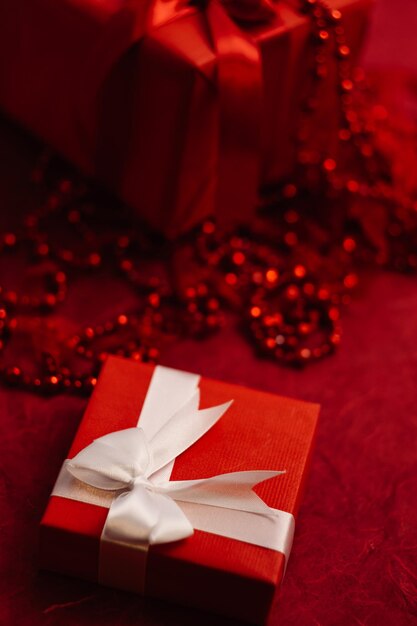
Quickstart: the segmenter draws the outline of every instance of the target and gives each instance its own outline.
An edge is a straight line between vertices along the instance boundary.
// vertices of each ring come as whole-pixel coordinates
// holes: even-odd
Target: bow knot
[[[151,482],[147,478],[142,476],[138,476],[132,480],[129,486],[129,490],[133,490],[136,487],[143,487],[148,489],[152,489],[153,486]]]

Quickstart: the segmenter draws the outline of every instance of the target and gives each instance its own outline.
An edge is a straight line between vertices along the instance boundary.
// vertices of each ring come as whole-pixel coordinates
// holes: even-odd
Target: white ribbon
[[[101,555],[102,561],[109,561],[101,578],[114,585],[113,565],[118,559],[113,546],[121,546],[130,550],[138,549],[146,552],[148,545],[171,542],[190,537],[195,528],[283,552],[288,557],[291,546],[295,520],[290,513],[270,508],[253,490],[254,485],[283,473],[278,471],[243,471],[223,474],[197,480],[169,481],[175,459],[211,429],[227,410],[231,402],[199,411],[199,376],[157,366],[153,375],[137,427],[114,432],[99,438],[64,464],[53,491],[55,495],[107,507],[109,511],[101,539],[103,544],[110,544],[109,553]],[[118,586],[128,586],[125,582]]]

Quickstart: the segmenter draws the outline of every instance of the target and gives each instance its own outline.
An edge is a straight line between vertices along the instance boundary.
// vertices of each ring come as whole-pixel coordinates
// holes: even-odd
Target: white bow
[[[173,541],[190,536],[195,529],[282,552],[288,558],[291,548],[294,529],[294,518],[291,513],[269,507],[251,490],[257,483],[282,473],[274,471],[243,471],[194,480],[170,481],[175,458],[199,439],[221,418],[231,403],[199,411],[199,376],[156,365],[138,421],[138,426],[106,435],[96,440],[64,464],[53,490],[53,495],[110,509],[100,538],[99,580],[105,584],[143,592],[145,583],[147,545]],[[126,550],[136,555],[135,577],[129,574],[131,565],[126,565]],[[125,580],[119,579],[127,571]]]
[[[191,446],[213,427],[230,406],[231,402],[202,410],[198,409],[200,394],[197,388],[183,406],[164,419],[158,429],[147,436],[141,427],[135,427],[111,433],[96,440],[66,463],[66,468],[72,476],[89,486],[114,493],[106,525],[106,537],[112,541],[155,544],[181,540],[193,534],[193,526],[177,502],[203,505],[250,513],[269,517],[275,513],[252,489],[257,484],[284,472],[274,471],[243,471],[224,474],[198,480],[178,481],[165,480],[165,469],[171,466],[175,458]]]

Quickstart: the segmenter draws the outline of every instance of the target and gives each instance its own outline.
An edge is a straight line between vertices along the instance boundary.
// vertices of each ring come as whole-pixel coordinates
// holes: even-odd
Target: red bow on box
[[[192,3],[186,0],[151,0],[147,2],[131,0],[109,22],[87,65],[82,87],[83,101],[81,115],[84,120],[83,129],[93,128],[97,105],[96,98],[105,79],[112,68],[131,47],[146,37],[152,37],[157,32],[159,38],[166,36],[166,47],[170,46],[169,33],[165,34],[164,27],[193,13],[199,13],[203,18],[216,61],[214,68],[203,64],[197,56],[192,60],[196,67],[216,87],[218,108],[217,173],[215,206],[219,222],[232,223],[244,219],[246,213],[255,209],[259,179],[260,127],[262,96],[262,66],[258,46],[240,25],[248,26],[279,19],[273,5],[267,0],[214,0]]]

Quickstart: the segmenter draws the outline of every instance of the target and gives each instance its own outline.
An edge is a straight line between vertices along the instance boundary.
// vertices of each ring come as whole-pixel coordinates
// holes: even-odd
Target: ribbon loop
[[[212,428],[230,406],[231,402],[226,403],[217,407],[213,407],[203,410],[198,410],[198,406],[194,405],[196,396],[198,403],[199,394],[192,398],[190,402],[183,406],[177,413],[173,415],[169,422],[162,427],[150,442],[153,457],[152,474],[174,459],[187,449],[205,434],[208,430]]]
[[[77,479],[99,489],[114,491],[129,487],[137,477],[147,476],[151,460],[151,452],[142,428],[130,428],[106,435],[96,440],[67,463],[67,469]]]

